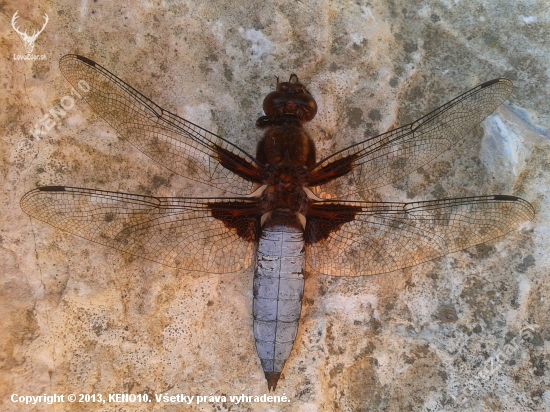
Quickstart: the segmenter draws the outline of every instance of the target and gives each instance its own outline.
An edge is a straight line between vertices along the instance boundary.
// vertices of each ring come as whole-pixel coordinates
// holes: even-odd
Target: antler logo
[[[19,34],[24,42],[27,53],[30,54],[33,52],[35,42],[40,33],[44,30],[49,20],[48,14],[44,14],[45,21],[41,29],[38,31],[35,30],[33,34],[30,36],[25,32],[27,31],[21,32],[16,25],[16,21],[18,17],[18,11],[16,11],[12,18],[12,21],[11,21],[13,29]]]

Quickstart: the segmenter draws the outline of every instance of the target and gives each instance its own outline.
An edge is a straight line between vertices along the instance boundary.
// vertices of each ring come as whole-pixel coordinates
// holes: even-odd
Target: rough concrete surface
[[[550,226],[549,173],[550,69],[550,5],[544,1],[274,1],[53,1],[24,4],[10,0],[1,2],[1,70],[0,213],[0,409],[7,411],[124,410],[211,411],[550,411]],[[278,77],[296,73],[317,99],[319,113],[309,127],[321,156],[413,120],[481,82],[498,77],[511,78],[516,88],[508,101],[456,146],[402,181],[378,190],[378,200],[404,201],[501,193],[525,197],[536,209],[535,220],[496,240],[405,270],[369,277],[307,276],[299,335],[275,393],[291,402],[231,402],[229,396],[265,394],[266,384],[254,346],[252,331],[252,269],[229,275],[193,274],[132,257],[76,237],[29,218],[18,205],[24,193],[40,185],[67,185],[160,196],[210,194],[210,190],[169,172],[125,141],[81,100],[37,139],[29,132],[72,88],[59,72],[58,60],[69,52],[92,58],[164,107],[253,152],[261,134],[254,128],[264,98]],[[54,394],[128,394],[205,396],[204,403],[136,402],[25,404],[11,402],[10,396]],[[13,55],[25,54],[25,46],[10,24],[16,10],[21,30],[41,27],[46,12],[50,21],[37,39],[33,53],[47,57],[39,61],[15,61]],[[228,398],[225,402],[208,399],[209,395]]]

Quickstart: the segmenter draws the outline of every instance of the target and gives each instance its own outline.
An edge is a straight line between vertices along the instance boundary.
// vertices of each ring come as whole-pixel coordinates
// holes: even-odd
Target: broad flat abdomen
[[[263,229],[258,248],[254,280],[254,302],[253,306],[254,326],[254,334],[257,351],[259,357],[268,382],[269,389],[274,389],[285,363],[291,352],[296,336],[301,310],[301,300],[303,295],[304,283],[303,269],[304,261],[304,243],[303,232],[298,228],[279,225]]]

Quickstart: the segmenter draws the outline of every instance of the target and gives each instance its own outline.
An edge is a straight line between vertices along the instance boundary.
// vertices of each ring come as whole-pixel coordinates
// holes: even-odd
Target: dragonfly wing
[[[181,198],[155,197],[81,188],[52,186],[38,188],[27,193],[21,200],[21,207],[30,216],[75,235],[129,254],[170,266],[192,271],[215,273],[228,273],[241,270],[251,265],[255,255],[255,245],[258,237],[260,217],[255,200],[246,198]]]
[[[416,265],[501,236],[517,228],[521,223],[534,219],[534,208],[526,201],[515,196],[494,195],[490,196],[458,198],[408,203],[341,202],[331,201],[312,203],[309,210],[305,234],[307,248],[306,259],[309,268],[317,272],[335,276],[357,276],[384,273]]]
[[[60,61],[61,72],[76,89],[81,91],[83,97],[99,115],[133,145],[142,152],[168,169],[184,177],[239,195],[249,194],[254,183],[262,182],[263,176],[262,168],[253,157],[228,141],[178,116],[163,109],[101,66],[89,59],[78,55],[66,55]]]
[[[308,186],[319,186],[320,197],[345,197],[358,192],[371,190],[391,183],[405,176],[434,159],[455,144],[501,104],[512,93],[513,83],[506,79],[496,79],[482,84],[459,96],[411,124],[395,129],[346,148],[320,161],[310,170]]]

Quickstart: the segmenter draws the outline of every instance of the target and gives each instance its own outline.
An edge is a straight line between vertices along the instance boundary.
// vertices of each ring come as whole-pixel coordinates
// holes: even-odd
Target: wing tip
[[[533,220],[535,216],[535,210],[533,206],[527,201],[526,200],[516,196],[508,195],[493,195],[493,199],[497,201],[508,201],[520,204],[527,209],[529,213],[528,217],[529,221]]]
[[[479,86],[481,89],[489,87],[497,83],[500,83],[510,85],[508,86],[513,87],[513,83],[509,79],[503,78],[495,78],[497,79],[490,80],[479,85]]]
[[[42,187],[38,187],[24,194],[20,200],[20,206],[23,211],[31,216],[32,214],[30,211],[30,206],[32,202],[31,198],[32,200],[36,196],[38,192],[62,192],[66,191],[66,187],[62,186],[46,186]]]

